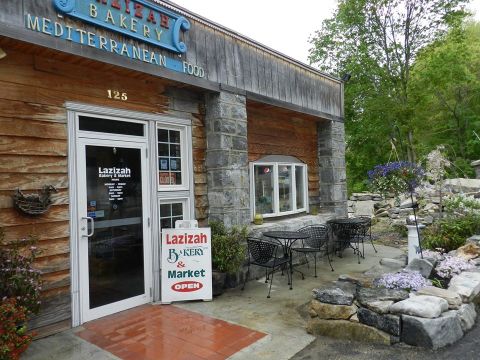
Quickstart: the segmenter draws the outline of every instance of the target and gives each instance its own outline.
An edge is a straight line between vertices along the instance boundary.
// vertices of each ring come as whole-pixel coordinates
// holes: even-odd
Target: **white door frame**
[[[77,144],[77,156],[78,202],[79,226],[78,230],[79,247],[80,291],[81,317],[83,322],[92,320],[150,302],[152,298],[151,293],[152,282],[151,269],[151,239],[149,227],[149,208],[148,167],[146,154],[147,148],[146,143],[138,142],[133,142],[88,138],[79,138]],[[143,252],[144,260],[144,293],[137,296],[91,309],[89,305],[89,268],[87,228],[87,220],[85,219],[87,206],[87,193],[86,161],[85,152],[86,146],[96,146],[115,147],[139,149],[141,153],[142,197]]]
[[[153,279],[152,254],[151,210],[154,205],[150,194],[152,193],[150,175],[151,161],[147,160],[148,153],[149,125],[142,113],[133,112],[79,104],[67,103],[68,119],[70,214],[71,257],[72,326],[77,326],[87,321],[145,303],[152,302],[152,283]],[[88,273],[80,271],[85,265],[82,260],[88,264],[88,257],[83,256],[86,239],[81,229],[82,222],[81,218],[86,215],[81,213],[80,209],[86,209],[86,194],[81,195],[79,189],[86,186],[85,167],[81,165],[80,159],[85,156],[84,149],[86,144],[136,148],[141,149],[142,163],[142,202],[143,224],[145,294],[119,302],[120,304],[114,303],[90,310],[88,305]],[[144,124],[145,136],[132,136],[78,131],[78,119],[79,115],[99,117],[122,121],[140,122]]]

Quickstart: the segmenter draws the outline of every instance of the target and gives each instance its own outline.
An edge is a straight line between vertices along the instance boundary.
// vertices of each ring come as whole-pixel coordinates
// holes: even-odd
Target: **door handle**
[[[91,222],[91,231],[89,234],[87,231],[87,235],[84,236],[89,237],[93,236],[94,232],[94,219],[92,217],[88,217],[88,216],[86,217],[82,217],[83,220],[87,220],[87,228],[88,226],[88,222]],[[82,228],[82,230],[85,230],[85,228]]]

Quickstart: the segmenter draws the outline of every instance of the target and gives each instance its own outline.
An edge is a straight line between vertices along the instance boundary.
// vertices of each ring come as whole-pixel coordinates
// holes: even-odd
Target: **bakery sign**
[[[59,12],[60,19],[52,19],[28,13],[25,16],[25,26],[30,30],[120,55],[126,57],[199,77],[205,77],[204,69],[191,63],[166,56],[158,51],[142,46],[142,43],[173,52],[180,55],[187,51],[187,46],[182,40],[183,34],[190,29],[190,22],[184,17],[168,9],[144,0],[51,0],[55,9]],[[111,38],[105,31],[94,31],[62,21],[61,19],[64,15],[122,35],[122,40]],[[136,42],[126,41],[128,38],[136,40]]]
[[[210,228],[195,228],[191,229],[179,228],[173,229],[162,229],[161,244],[162,273],[161,280],[161,297],[162,303],[170,303],[175,301],[196,300],[212,300],[212,294],[211,239],[211,232]]]

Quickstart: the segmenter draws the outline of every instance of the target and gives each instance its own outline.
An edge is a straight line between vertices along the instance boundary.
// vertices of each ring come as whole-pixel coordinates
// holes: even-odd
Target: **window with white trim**
[[[182,126],[167,126],[162,124],[157,126],[158,176],[158,191],[175,190],[187,190],[189,187],[189,181],[187,141],[187,134],[186,127]]]
[[[308,211],[308,186],[307,165],[295,158],[290,156],[268,156],[250,164],[252,215],[257,214],[261,214],[265,217],[270,217],[288,215]]]

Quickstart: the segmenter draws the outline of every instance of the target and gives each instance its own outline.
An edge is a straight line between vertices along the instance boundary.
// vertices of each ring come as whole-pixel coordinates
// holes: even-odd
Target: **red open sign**
[[[184,281],[182,282],[176,283],[171,286],[171,289],[178,292],[191,292],[199,290],[203,287],[203,284],[199,282],[195,281]]]

